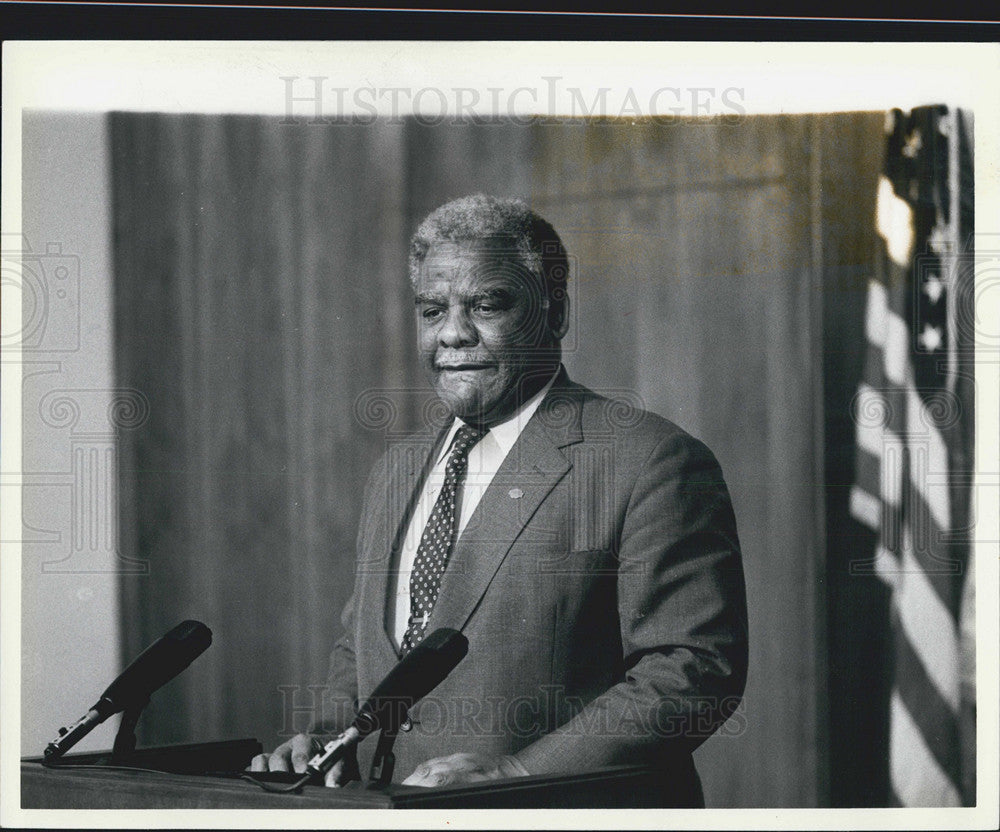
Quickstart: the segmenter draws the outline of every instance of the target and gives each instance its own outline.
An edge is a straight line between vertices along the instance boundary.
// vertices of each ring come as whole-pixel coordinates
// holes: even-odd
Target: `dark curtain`
[[[300,728],[305,718],[288,710],[309,705],[307,684],[324,678],[322,671],[350,585],[360,493],[379,448],[377,434],[358,428],[353,404],[371,387],[408,384],[413,375],[408,349],[411,318],[402,274],[405,254],[400,127],[301,130],[259,118],[121,116],[112,119],[115,218],[117,374],[149,395],[151,421],[122,442],[122,545],[150,563],[149,576],[122,580],[124,653],[127,658],[183,618],[203,620],[215,633],[214,645],[190,669],[156,695],[142,721],[142,739],[151,743],[256,736],[272,746],[288,720]]]
[[[112,118],[115,221],[117,368],[120,383],[147,393],[150,420],[122,438],[121,547],[150,562],[148,576],[123,576],[123,653],[128,658],[185,616],[204,620],[216,633],[215,645],[181,677],[158,693],[143,720],[143,741],[154,744],[256,735],[268,746],[305,724],[311,684],[319,684],[351,582],[355,527],[364,480],[387,435],[416,425],[426,401],[412,356],[413,324],[405,272],[407,235],[424,214],[449,198],[480,190],[525,198],[557,227],[573,257],[571,330],[564,355],[570,376],[598,390],[630,394],[703,439],[718,454],[733,494],[744,552],[751,616],[752,670],[743,707],[697,755],[709,806],[809,806],[839,800],[861,806],[879,755],[878,672],[855,664],[882,649],[865,634],[882,613],[876,587],[845,574],[853,540],[840,487],[849,481],[849,403],[856,377],[881,139],[881,113],[701,120],[455,125],[387,124],[286,125],[264,117],[188,117],[119,114]]]

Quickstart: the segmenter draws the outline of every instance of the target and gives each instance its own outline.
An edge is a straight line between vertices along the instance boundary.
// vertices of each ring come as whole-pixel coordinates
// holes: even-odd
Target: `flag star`
[[[944,292],[945,288],[944,282],[936,275],[931,274],[926,280],[923,286],[923,290],[933,304],[936,304]]]
[[[928,352],[933,352],[942,346],[942,334],[940,328],[931,326],[926,323],[923,331],[918,338],[920,342]]]

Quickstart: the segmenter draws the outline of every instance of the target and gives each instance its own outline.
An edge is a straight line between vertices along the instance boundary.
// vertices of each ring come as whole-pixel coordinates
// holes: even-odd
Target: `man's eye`
[[[431,321],[438,319],[443,313],[442,309],[435,307],[427,307],[422,310],[421,314],[424,320]]]
[[[501,311],[501,307],[498,305],[490,303],[477,303],[473,309],[479,314],[483,314],[487,315],[496,313]]]

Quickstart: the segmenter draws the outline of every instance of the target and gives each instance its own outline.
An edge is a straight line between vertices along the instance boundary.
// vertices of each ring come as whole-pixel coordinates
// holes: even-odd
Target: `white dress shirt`
[[[464,483],[458,490],[458,503],[460,510],[455,537],[457,541],[498,470],[554,381],[554,375],[541,390],[525,403],[507,420],[492,427],[484,437],[469,451],[468,468]],[[400,553],[399,569],[395,589],[395,604],[390,606],[390,632],[398,649],[405,634],[410,613],[410,576],[422,534],[444,481],[446,464],[456,433],[465,422],[455,418],[434,465],[423,484],[421,493],[408,526]]]

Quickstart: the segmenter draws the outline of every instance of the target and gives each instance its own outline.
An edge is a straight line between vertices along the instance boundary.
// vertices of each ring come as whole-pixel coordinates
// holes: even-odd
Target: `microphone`
[[[200,621],[186,620],[175,627],[143,651],[107,688],[96,703],[84,716],[68,727],[61,728],[56,739],[49,743],[44,752],[44,759],[48,761],[62,755],[94,728],[114,714],[132,707],[144,705],[150,695],[181,672],[212,643],[212,631]]]
[[[395,732],[405,717],[406,711],[440,684],[468,653],[468,640],[460,633],[450,628],[439,628],[433,632],[400,661],[381,682],[361,707],[351,726],[330,742],[308,762],[306,771],[310,779],[321,778],[352,748],[377,729]]]

